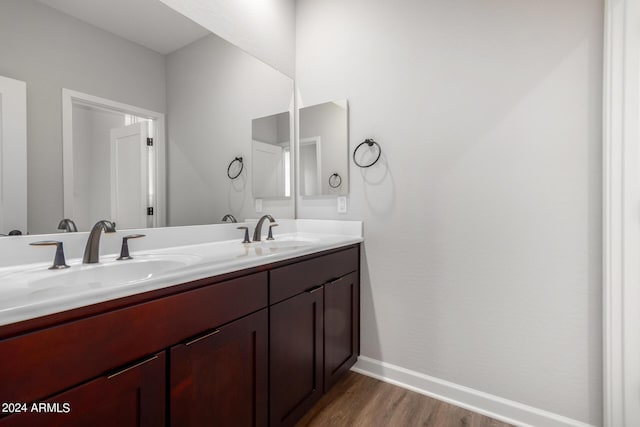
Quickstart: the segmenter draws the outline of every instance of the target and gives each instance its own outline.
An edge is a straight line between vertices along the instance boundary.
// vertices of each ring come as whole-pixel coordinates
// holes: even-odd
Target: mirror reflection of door
[[[134,107],[120,104],[108,105],[112,101],[103,100],[99,102],[68,98],[70,114],[63,114],[65,123],[71,128],[71,138],[65,141],[65,150],[71,153],[71,161],[65,164],[64,172],[71,175],[68,182],[72,183],[72,203],[67,203],[67,187],[65,181],[65,216],[74,220],[80,231],[89,230],[96,221],[103,219],[114,221],[118,229],[142,228],[158,226],[156,201],[157,171],[156,139],[160,126],[157,120],[146,115],[135,114]],[[153,212],[147,208],[154,208]]]
[[[110,158],[110,188],[111,212],[110,219],[116,223],[119,229],[143,228],[147,227],[147,213],[149,188],[148,177],[149,156],[147,142],[149,131],[148,122],[139,122],[130,125],[111,129],[110,134],[111,147]]]
[[[264,143],[260,141],[254,140],[252,152],[253,155],[252,160],[254,162],[253,171],[258,178],[254,183],[254,193],[255,197],[262,197],[284,196],[283,191],[283,185],[284,175],[282,166],[283,160],[283,147],[273,144]]]
[[[282,198],[289,197],[291,192],[290,183],[290,115],[289,111],[252,120],[252,177],[253,197],[258,198]]]
[[[27,231],[27,192],[26,159],[26,82],[0,76],[0,234],[7,234],[12,230],[19,230],[25,235]]]

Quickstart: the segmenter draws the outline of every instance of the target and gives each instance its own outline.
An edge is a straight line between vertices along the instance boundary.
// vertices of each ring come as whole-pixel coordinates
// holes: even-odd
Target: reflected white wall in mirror
[[[291,125],[290,114],[289,111],[252,120],[252,171],[253,193],[254,198],[285,198],[291,196],[291,181],[290,177],[291,165]]]
[[[348,168],[349,164],[348,149],[348,101],[344,99],[306,107],[299,109],[299,175],[300,195],[307,196],[344,195],[348,194]]]
[[[64,88],[166,115],[166,225],[187,225],[219,222],[224,213],[232,213],[238,218],[254,217],[249,172],[243,172],[244,182],[231,183],[226,177],[227,164],[235,157],[241,156],[251,163],[251,119],[291,108],[294,81],[174,11],[158,0],[120,0],[113,2],[86,0],[79,2],[64,0],[1,0],[0,5],[0,75],[26,81],[28,110],[27,124],[28,176],[28,227],[31,234],[56,232],[58,223],[67,213],[63,180],[62,108],[61,93]],[[294,216],[293,201],[268,210],[276,216],[290,218]],[[103,218],[103,213],[93,213],[85,222],[89,224]],[[103,163],[84,167],[102,169],[110,164],[107,158]]]
[[[167,100],[169,187],[169,225],[189,225],[219,222],[225,214],[230,213],[240,220],[246,218],[255,218],[251,175],[252,171],[252,119],[292,110],[293,96],[293,80],[218,37],[211,34],[167,56]],[[280,200],[271,202],[267,199],[263,210],[278,218],[294,218],[293,202]],[[238,179],[230,180],[227,175],[228,164],[236,157],[244,158],[245,167]]]
[[[0,234],[8,234],[12,231],[16,230],[23,234],[27,234],[27,174],[26,170],[27,162],[27,135],[26,82],[0,76]]]

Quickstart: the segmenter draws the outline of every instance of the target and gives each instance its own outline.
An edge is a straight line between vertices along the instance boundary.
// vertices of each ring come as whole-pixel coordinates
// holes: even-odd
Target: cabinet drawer
[[[166,359],[165,352],[160,352],[152,357],[108,375],[103,376],[63,392],[46,400],[46,403],[57,406],[56,410],[49,412],[28,411],[0,418],[0,427],[68,426],[117,427],[161,427],[165,425],[165,398],[166,386],[165,379]],[[28,403],[27,408],[33,407]]]
[[[211,285],[144,303],[52,327],[9,339],[0,341],[0,353],[2,357],[0,368],[0,402],[31,401],[45,397],[66,388],[95,377],[141,357],[161,350],[207,329],[226,323],[267,306],[267,272],[256,274]]]
[[[338,252],[290,265],[274,269],[270,273],[270,304],[274,304],[278,302],[298,294],[308,289],[331,281],[357,270],[358,268],[359,257],[358,248],[351,248],[346,250]]]

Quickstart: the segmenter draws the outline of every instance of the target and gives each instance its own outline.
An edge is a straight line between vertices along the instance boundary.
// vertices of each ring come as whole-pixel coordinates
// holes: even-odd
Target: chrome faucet
[[[221,221],[225,222],[228,220],[232,223],[237,223],[237,219],[231,214],[225,214]]]
[[[58,229],[60,230],[64,230],[67,232],[78,232],[77,227],[73,220],[66,218],[60,221],[58,225]]]
[[[83,264],[99,263],[99,246],[101,234],[102,230],[106,233],[113,233],[116,231],[115,224],[107,220],[101,220],[94,225],[90,233],[85,249],[83,259]]]
[[[267,214],[267,215],[262,216],[259,220],[254,230],[253,240],[254,242],[261,241],[261,232],[262,226],[264,221],[268,219],[270,223],[274,223],[276,221],[275,220],[272,216]]]

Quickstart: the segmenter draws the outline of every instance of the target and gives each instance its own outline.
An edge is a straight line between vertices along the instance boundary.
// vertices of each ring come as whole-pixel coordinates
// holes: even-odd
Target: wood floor
[[[402,427],[422,426],[427,427],[508,427],[511,425],[487,417],[434,399],[354,372],[350,372],[330,390],[297,425],[297,427],[322,427],[326,426],[337,427],[375,427],[379,426]]]

